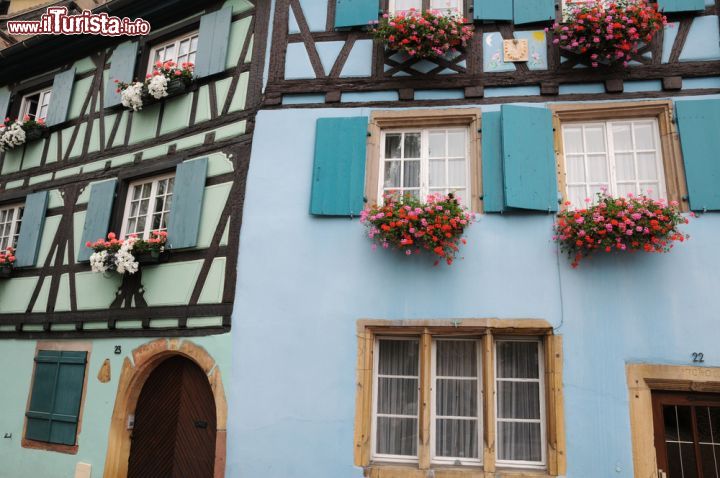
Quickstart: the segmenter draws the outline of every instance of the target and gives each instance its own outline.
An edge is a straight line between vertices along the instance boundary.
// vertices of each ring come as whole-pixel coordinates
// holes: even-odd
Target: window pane
[[[626,196],[631,193],[636,194],[638,193],[636,183],[617,183],[617,196]]]
[[[413,418],[378,417],[377,424],[377,453],[392,455],[417,456],[417,420]]]
[[[582,137],[582,129],[579,127],[566,127],[563,129],[564,135],[564,140],[565,154],[582,153],[584,152]]]
[[[465,417],[478,417],[477,401],[478,399],[477,392],[477,380],[445,379],[438,379],[436,387],[436,412],[438,416]]]
[[[420,161],[404,161],[403,187],[420,187]]]
[[[638,173],[638,179],[643,179],[647,180],[658,179],[657,157],[655,152],[647,153],[640,152],[637,153]]]
[[[540,391],[538,382],[507,382],[501,381],[497,383],[498,391],[498,396],[497,403],[498,407],[497,414],[498,418],[531,419],[540,419]]]
[[[498,456],[499,460],[515,461],[527,461],[538,462],[542,460],[541,427],[540,423],[531,423],[523,422],[519,423],[511,422],[499,422],[497,430],[498,434]]]
[[[421,138],[421,133],[406,133],[404,140],[404,158],[420,158]]]
[[[466,182],[466,163],[465,159],[448,159],[448,186],[463,186]]]
[[[465,131],[453,131],[448,133],[448,157],[465,157],[466,153]]]
[[[399,12],[409,10],[413,8],[417,10],[422,10],[422,0],[395,0],[395,12]]]
[[[468,420],[436,419],[436,427],[435,454],[439,457],[468,458],[476,459],[479,457],[478,442],[478,424],[477,420]]]
[[[384,339],[379,341],[379,355],[378,374],[383,375],[418,376],[419,369],[418,340],[388,340]]]
[[[604,126],[599,126],[593,125],[591,126],[586,126],[585,131],[585,148],[587,153],[603,153],[606,151],[605,146],[605,131]]]
[[[604,155],[587,155],[588,180],[591,182],[608,182],[608,172],[607,157]]]
[[[718,467],[717,462],[720,457],[720,447],[717,445],[707,445],[701,444],[700,447],[701,459],[703,474],[703,478],[718,478]]]
[[[385,161],[385,170],[383,186],[385,188],[398,188],[401,186],[400,181],[400,171],[401,161]]]
[[[616,123],[612,125],[614,148],[615,152],[624,151],[633,151],[631,129],[630,124],[622,123]]]
[[[378,380],[378,414],[405,415],[413,415],[417,414],[418,408],[418,379],[380,377]]]
[[[566,155],[567,178],[567,182],[572,183],[585,182],[584,155]]]
[[[385,137],[385,158],[401,158],[401,142],[402,134],[387,134]]]
[[[636,150],[656,150],[654,129],[652,123],[634,123],[635,143]]]
[[[626,180],[631,180],[635,179],[635,174],[634,157],[633,153],[615,153],[616,168],[616,172],[617,180],[621,181]]]
[[[429,156],[432,158],[442,158],[446,156],[446,136],[444,132],[432,132],[428,134],[429,138]]]
[[[455,199],[459,200],[461,204],[467,205],[470,201],[470,198],[468,197],[466,189],[455,189],[453,188],[448,191],[453,194],[455,198]]]
[[[446,185],[445,174],[445,159],[436,160],[432,159],[429,162],[429,187],[443,187]]]
[[[436,343],[436,375],[440,377],[477,377],[477,346],[475,341],[465,340],[461,341],[457,340],[438,340]]]
[[[498,378],[539,378],[538,349],[538,342],[502,341],[498,341],[496,346],[497,350],[497,374]]]

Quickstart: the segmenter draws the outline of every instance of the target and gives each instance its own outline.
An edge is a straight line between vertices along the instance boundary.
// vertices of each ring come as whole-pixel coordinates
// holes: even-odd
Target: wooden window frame
[[[708,367],[648,364],[626,364],[626,376],[628,391],[634,472],[634,476],[657,476],[658,468],[655,440],[655,431],[652,393],[667,391],[720,393],[720,367]]]
[[[365,468],[365,476],[372,478],[426,478],[431,469],[436,478],[492,478],[498,470],[506,478],[534,477],[543,478],[557,477],[566,474],[564,416],[562,390],[562,337],[553,333],[552,327],[546,320],[530,319],[466,319],[462,320],[358,320],[357,325],[358,351],[356,377],[356,403],[354,443],[354,464]],[[482,375],[482,465],[452,465],[433,462],[431,444],[432,393],[430,389],[433,338],[475,338],[480,340]],[[542,359],[544,370],[543,377],[545,385],[543,396],[546,416],[544,446],[546,453],[546,465],[542,468],[515,468],[497,465],[496,455],[495,392],[495,373],[494,340],[496,336],[505,339],[531,339],[541,341],[543,353]],[[420,402],[418,437],[418,460],[412,463],[389,463],[373,461],[372,453],[375,341],[378,337],[413,336],[420,338]]]
[[[598,104],[556,104],[549,107],[553,114],[554,137],[558,182],[563,204],[567,201],[566,167],[562,134],[562,124],[567,123],[577,123],[599,121],[620,121],[626,119],[642,119],[653,118],[657,120],[659,131],[665,187],[668,201],[678,201],[681,212],[689,212],[688,195],[684,168],[678,135],[673,118],[673,102],[667,99],[659,101],[625,102],[617,102]]]
[[[193,37],[197,37],[199,42],[199,29],[192,29],[192,30],[185,32],[162,41],[149,45],[148,51],[148,55],[146,63],[146,74],[152,74],[154,67],[154,60],[155,54],[159,49],[163,49],[171,45],[174,45],[176,54],[174,60],[177,64],[178,49],[181,42],[185,40],[192,40]],[[195,53],[197,53],[196,49]]]
[[[451,109],[387,111],[376,111],[371,114],[367,144],[367,153],[365,185],[365,197],[368,202],[375,203],[378,193],[381,189],[380,179],[381,175],[382,159],[381,149],[383,138],[383,131],[398,130],[463,127],[468,127],[468,171],[470,175],[467,182],[470,200],[465,203],[472,212],[482,212],[482,197],[481,140],[480,136],[481,122],[481,109],[475,108]]]
[[[138,234],[138,237],[142,239],[148,239],[152,231],[157,230],[150,227],[152,224],[152,218],[156,212],[155,208],[157,196],[157,187],[159,182],[166,179],[175,178],[175,171],[167,173],[136,179],[128,183],[124,203],[120,233],[120,238],[124,238],[127,233],[127,226],[132,199],[132,193],[134,188],[139,185],[143,185],[148,183],[152,183],[149,199],[149,205],[146,220],[145,228],[142,235]],[[170,214],[168,209],[167,216]],[[165,202],[162,204],[165,206]]]
[[[33,358],[35,359],[40,351],[61,351],[86,352],[86,356],[85,371],[82,390],[74,445],[57,444],[39,441],[26,438],[27,424],[29,422],[25,413],[21,445],[22,448],[43,450],[74,455],[78,453],[79,446],[78,439],[82,429],[82,420],[87,390],[89,372],[88,372],[92,348],[92,344],[85,341],[38,341]],[[30,409],[32,394],[34,386],[37,363],[38,362],[34,361],[31,380],[28,395],[25,412],[27,413]]]
[[[13,203],[15,204],[4,205],[0,205],[0,212],[11,210],[13,210],[13,219],[11,223],[10,233],[9,236],[0,236],[0,251],[7,249],[2,247],[1,248],[2,238],[5,237],[9,237],[10,240],[8,245],[14,248],[16,247],[16,238],[19,234],[22,222],[22,218],[18,218],[19,213],[20,209],[24,209],[24,203]]]
[[[465,5],[466,2],[463,0],[458,0],[458,4],[457,13],[465,17],[466,10]],[[395,14],[396,11],[395,4],[397,0],[388,0],[388,4],[387,11],[391,14]],[[431,0],[421,0],[421,10],[424,11],[430,9]],[[468,0],[468,3],[472,3],[472,0]]]
[[[36,114],[33,119],[42,119],[44,120],[47,116],[47,111],[44,117],[37,114],[42,104],[42,100],[46,94],[48,97],[48,103],[47,101],[48,110],[49,112],[49,107],[52,97],[52,86],[41,89],[32,91],[23,95],[20,104],[18,117],[21,121],[26,115],[29,116],[29,103],[28,98],[32,96],[39,95],[38,102],[38,110],[36,110]]]

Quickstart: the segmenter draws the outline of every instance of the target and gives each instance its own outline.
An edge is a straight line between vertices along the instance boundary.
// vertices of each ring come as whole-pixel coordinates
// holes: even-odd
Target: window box
[[[164,263],[168,261],[170,256],[170,252],[166,250],[165,251],[153,250],[151,251],[135,254],[135,260],[141,265],[150,265]]]
[[[10,264],[3,264],[1,265],[0,266],[0,278],[8,278],[12,276],[13,266]]]
[[[121,275],[128,274],[135,274],[142,264],[155,264],[167,261],[167,253],[165,249],[167,238],[167,233],[163,231],[152,231],[146,240],[133,233],[123,239],[118,239],[116,234],[112,232],[108,234],[107,240],[101,239],[94,242],[87,242],[86,247],[93,249],[94,253],[90,257],[90,265],[93,272],[103,273],[113,271]]]
[[[117,90],[121,95],[121,102],[124,107],[137,111],[141,110],[143,106],[155,103],[166,98],[185,93],[194,80],[194,64],[186,62],[179,65],[173,61],[157,62],[154,66],[153,72],[148,74],[144,82],[123,83],[116,80],[118,86]]]
[[[7,119],[5,123],[0,124],[0,151],[5,151],[25,144],[28,142],[37,140],[46,136],[47,132],[47,127],[42,118],[34,119],[26,115],[23,121],[15,120],[11,122]]]

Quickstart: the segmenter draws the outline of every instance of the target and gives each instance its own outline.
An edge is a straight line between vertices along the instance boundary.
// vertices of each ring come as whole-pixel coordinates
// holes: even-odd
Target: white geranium
[[[154,75],[149,79],[147,83],[148,87],[148,92],[153,98],[158,99],[168,96],[167,88],[168,80],[166,76],[158,74],[159,75]]]
[[[106,272],[110,267],[108,257],[108,252],[104,250],[99,252],[95,252],[90,256],[90,260],[91,270],[94,272]]]
[[[133,248],[137,238],[131,237],[124,241],[120,249],[115,255],[115,263],[116,271],[120,274],[133,274],[137,272],[139,268],[139,264],[132,253]]]
[[[131,108],[135,111],[141,110],[143,105],[142,97],[142,93],[143,83],[139,82],[132,83],[122,90],[121,95],[121,101],[123,106],[127,108]]]
[[[21,145],[25,143],[26,139],[26,134],[22,127],[21,123],[13,122],[12,124],[0,130],[0,151],[5,151]]]

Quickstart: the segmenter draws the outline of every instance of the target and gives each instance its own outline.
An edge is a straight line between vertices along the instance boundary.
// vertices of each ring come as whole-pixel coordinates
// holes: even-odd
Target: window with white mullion
[[[0,207],[0,251],[4,251],[9,247],[16,247],[18,237],[19,237],[20,228],[23,210],[24,209],[22,205],[11,205],[13,206]]]
[[[52,91],[50,87],[24,96],[21,103],[19,118],[22,120],[26,117],[32,120],[38,120],[46,118],[49,106]]]
[[[173,175],[167,175],[156,178],[143,180],[130,184],[126,204],[121,233],[121,238],[134,234],[143,239],[148,239],[153,231],[162,231],[167,229],[167,220],[171,206],[174,181]]]
[[[374,369],[375,383],[373,390],[373,455],[375,459],[390,461],[416,461],[418,444],[420,366],[419,347],[419,338],[380,338],[376,340]]]
[[[542,349],[540,341],[536,339],[498,339],[495,343],[496,428],[497,462],[498,466],[540,467],[545,465],[545,416]]]
[[[151,75],[156,62],[175,61],[181,68],[183,63],[195,63],[198,40],[198,32],[196,31],[189,34],[179,37],[153,47],[150,56],[151,62],[148,63],[147,73]]]
[[[431,454],[432,462],[443,463],[478,464],[482,463],[482,422],[481,353],[480,342],[476,339],[438,339],[433,342],[431,362],[432,374],[432,381]]]
[[[423,0],[390,0],[389,11],[394,14],[407,13],[412,9],[414,9],[419,12],[423,11]],[[462,0],[429,0],[429,8],[433,10],[438,10],[442,13],[446,14],[462,12],[463,3]]]

